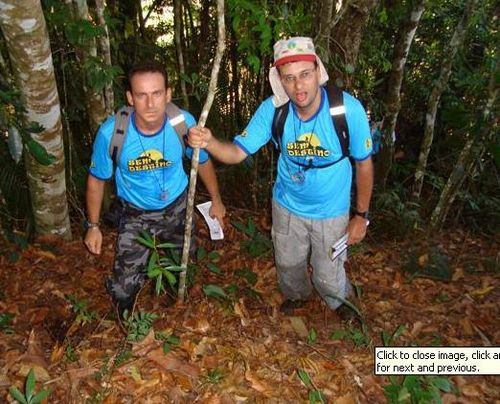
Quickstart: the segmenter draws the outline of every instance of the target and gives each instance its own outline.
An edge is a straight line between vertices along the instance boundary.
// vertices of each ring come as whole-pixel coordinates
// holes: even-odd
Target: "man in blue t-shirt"
[[[275,109],[290,101],[281,141],[276,180],[273,191],[272,215],[273,221],[272,231],[278,282],[285,299],[281,306],[281,311],[289,315],[311,295],[313,285],[330,308],[338,311],[342,316],[350,312],[343,302],[351,293],[352,288],[345,274],[344,264],[346,252],[333,259],[330,248],[348,232],[348,244],[358,243],[365,237],[368,220],[368,212],[373,183],[372,145],[367,117],[364,109],[358,100],[347,93],[343,93],[346,119],[350,135],[349,154],[355,160],[356,178],[356,198],[352,218],[349,219],[352,167],[349,158],[342,159],[342,150],[333,125],[327,93],[323,85],[328,81],[328,76],[310,38],[296,37],[278,41],[274,46],[274,64],[270,71],[269,78],[274,95],[261,104],[244,131],[231,142],[223,142],[214,137],[208,128],[192,127],[189,132],[189,145],[204,148],[214,157],[227,164],[239,163],[267,143],[272,138],[272,123]],[[308,270],[308,263],[312,268],[312,285]]]
[[[102,245],[102,235],[99,225],[99,221],[105,182],[115,175],[116,191],[121,213],[119,223],[113,274],[105,283],[118,309],[120,320],[126,310],[130,312],[133,308],[138,293],[145,281],[145,270],[150,250],[135,239],[144,231],[176,245],[178,251],[182,250],[188,179],[183,167],[184,149],[189,158],[192,153],[192,148],[184,148],[179,137],[166,115],[167,104],[171,101],[171,90],[168,86],[166,70],[158,63],[143,63],[132,68],[128,75],[130,88],[126,94],[128,102],[135,109],[131,115],[124,143],[115,170],[110,154],[110,147],[116,116],[109,117],[99,128],[94,144],[87,185],[86,199],[87,203],[87,231],[84,242],[91,253],[100,254]],[[217,218],[222,226],[225,208],[220,197],[214,166],[205,151],[200,156],[199,174],[212,199],[211,216]],[[192,115],[182,110],[180,118],[184,118],[188,128],[197,124]]]

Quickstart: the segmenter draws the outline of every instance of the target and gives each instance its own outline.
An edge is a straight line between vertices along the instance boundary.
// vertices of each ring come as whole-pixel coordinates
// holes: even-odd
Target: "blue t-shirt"
[[[312,161],[313,166],[323,166],[339,159],[342,155],[340,143],[334,129],[326,90],[322,88],[322,95],[320,107],[316,114],[306,121],[301,120],[297,114],[293,103],[289,103],[289,111],[284,127],[280,155],[278,160],[277,177],[273,192],[273,198],[281,205],[296,215],[312,219],[323,219],[337,217],[347,212],[350,206],[350,193],[352,178],[352,168],[348,157],[329,167],[305,169],[295,163],[306,164]],[[343,94],[350,139],[350,156],[359,161],[368,158],[372,152],[372,144],[368,121],[364,108],[356,98],[344,92]],[[261,104],[244,131],[234,139],[234,143],[248,154],[253,154],[273,137],[271,129],[275,108],[270,97]],[[303,181],[296,180],[302,176]]]
[[[174,201],[187,187],[188,179],[183,167],[182,157],[183,149],[179,137],[167,117],[162,127],[157,133],[150,135],[142,134],[135,124],[135,113],[132,113],[129,125],[115,173],[117,196],[140,208],[147,210],[156,210],[163,209]],[[115,121],[115,117],[111,116],[102,124],[97,133],[93,148],[90,170],[90,174],[99,179],[104,180],[110,179],[113,174],[113,164],[109,150]],[[185,118],[187,127],[190,128],[196,124],[194,117],[186,111],[181,111]],[[208,155],[204,150],[200,150],[200,164],[208,161]],[[186,155],[190,158],[192,154],[192,149],[186,146]]]

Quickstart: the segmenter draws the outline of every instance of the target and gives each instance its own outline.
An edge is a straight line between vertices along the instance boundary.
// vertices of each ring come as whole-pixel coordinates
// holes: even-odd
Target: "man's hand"
[[[226,209],[221,200],[217,201],[213,200],[209,212],[210,217],[218,219],[219,223],[222,228],[224,228],[224,218],[226,213]]]
[[[349,236],[348,241],[348,245],[352,245],[358,243],[363,240],[366,234],[368,224],[368,220],[358,215],[354,215],[351,219],[348,225],[348,230]]]
[[[193,126],[195,127],[190,128],[188,132],[188,143],[191,147],[196,148],[206,148],[210,142],[212,140],[213,136],[210,129],[203,127],[197,126]]]
[[[100,254],[101,252],[102,240],[103,239],[102,234],[99,228],[100,227],[93,227],[88,229],[84,240],[84,243],[90,252],[94,254]]]

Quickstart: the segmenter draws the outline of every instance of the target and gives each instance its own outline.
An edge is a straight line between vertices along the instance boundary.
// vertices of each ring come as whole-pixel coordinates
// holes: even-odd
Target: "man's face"
[[[319,70],[314,62],[308,61],[299,61],[286,64],[279,67],[280,78],[286,93],[292,102],[296,105],[298,112],[307,115],[311,115],[315,113],[320,106],[321,98],[321,93],[319,90],[319,85],[320,75]]]
[[[165,81],[162,73],[152,72],[136,73],[130,80],[131,91],[127,91],[127,98],[130,105],[134,106],[135,110],[135,122],[138,128],[146,134],[150,134],[154,133],[160,129],[164,122],[166,105],[171,99],[171,90],[165,87]]]

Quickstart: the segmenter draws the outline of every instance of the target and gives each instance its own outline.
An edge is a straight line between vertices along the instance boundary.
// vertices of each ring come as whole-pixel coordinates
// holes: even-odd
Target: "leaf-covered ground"
[[[165,403],[310,402],[316,397],[332,403],[387,402],[383,387],[390,384],[389,377],[374,376],[373,347],[383,345],[383,332],[387,343],[400,346],[500,346],[500,287],[498,263],[498,244],[457,231],[442,236],[433,243],[415,241],[381,242],[370,236],[362,246],[351,252],[347,269],[359,293],[357,304],[364,317],[366,328],[344,323],[315,297],[293,317],[284,317],[278,310],[281,299],[276,283],[274,266],[271,253],[253,259],[239,243],[248,237],[233,227],[226,226],[224,242],[208,242],[206,228],[199,222],[198,241],[208,251],[218,250],[220,257],[213,259],[210,271],[205,257],[184,305],[169,305],[165,296],[155,297],[149,284],[140,294],[138,310],[158,315],[149,334],[140,342],[128,343],[117,325],[103,283],[111,268],[114,250],[114,231],[106,231],[103,255],[99,257],[88,255],[80,239],[67,244],[41,242],[19,251],[19,260],[11,263],[7,255],[1,257],[0,334],[0,400],[13,401],[7,390],[14,384],[22,391],[28,370],[35,368],[36,390],[51,389],[48,402],[73,403]],[[440,392],[443,403],[497,403],[500,398],[500,376],[450,376],[435,384],[447,389],[452,381],[454,388],[449,392]],[[408,382],[410,393],[422,398],[431,379],[417,377],[413,381],[422,383],[419,388]],[[225,289],[228,299],[205,296],[203,285],[217,285]],[[253,218],[264,235],[270,226],[267,216]],[[246,222],[248,213],[232,212],[233,219]],[[417,275],[421,274],[449,276],[450,280],[437,280]],[[6,312],[13,315],[11,322],[6,321]],[[394,386],[402,399],[405,392]],[[400,377],[392,381],[395,386],[402,381]]]

